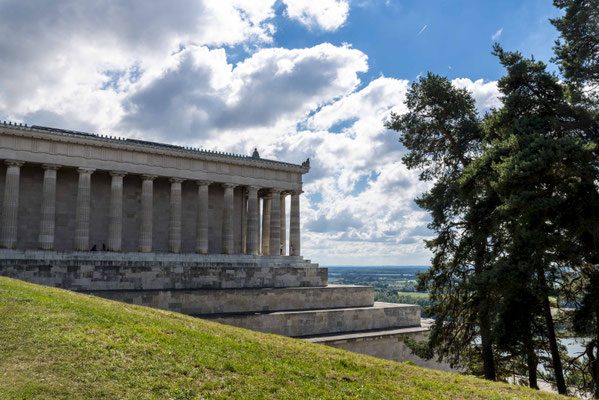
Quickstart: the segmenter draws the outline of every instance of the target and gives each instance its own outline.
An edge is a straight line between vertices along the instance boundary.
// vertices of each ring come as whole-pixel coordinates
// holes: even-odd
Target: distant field
[[[397,294],[399,296],[409,296],[420,299],[428,300],[429,296],[428,293],[416,292],[406,292],[398,291]]]
[[[329,283],[367,285],[374,286],[377,292],[389,288],[393,288],[398,291],[407,292],[415,291],[418,278],[418,273],[424,272],[429,268],[425,266],[378,266],[362,267],[332,266],[329,269]]]

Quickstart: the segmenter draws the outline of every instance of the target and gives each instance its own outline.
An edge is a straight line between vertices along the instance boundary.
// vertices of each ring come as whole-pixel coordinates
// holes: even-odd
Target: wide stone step
[[[327,285],[328,277],[327,268],[252,267],[187,267],[165,266],[159,267],[151,266],[143,267],[120,265],[73,265],[69,266],[59,265],[13,265],[0,265],[0,275],[14,278],[37,284],[79,291],[116,290],[162,290],[225,289],[285,287],[323,287]]]
[[[307,337],[307,336],[382,329],[400,328],[420,325],[420,307],[416,305],[411,305],[376,302],[370,307],[350,307],[334,309],[327,309],[236,314],[209,316],[203,317],[213,321],[262,332],[294,337]]]
[[[276,288],[252,289],[190,290],[100,291],[88,291],[87,293],[101,297],[123,302],[168,310],[192,315],[275,311],[359,307],[373,306],[374,301],[374,292],[373,287],[348,285],[331,285],[324,287]]]
[[[328,282],[327,268],[317,268],[307,260],[297,256],[208,255],[188,254],[157,254],[135,253],[85,252],[64,253],[44,251],[0,250],[0,276],[6,276],[38,284],[80,291],[111,290],[171,290],[265,288],[300,287],[325,287]]]
[[[408,338],[419,341],[426,340],[429,331],[429,327],[432,321],[423,319],[421,326],[413,327],[375,330],[359,332],[318,335],[304,339],[313,343],[322,344],[336,348],[399,362],[411,361],[422,367],[451,372],[460,372],[452,368],[446,363],[442,362],[435,358],[428,360],[424,360],[413,354],[409,347],[405,343],[405,339]]]

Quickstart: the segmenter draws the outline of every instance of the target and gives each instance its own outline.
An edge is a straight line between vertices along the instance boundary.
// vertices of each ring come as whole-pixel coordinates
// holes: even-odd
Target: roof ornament
[[[258,152],[257,148],[255,148],[252,154],[252,158],[260,158],[259,152]]]
[[[302,163],[302,167],[306,168],[310,168],[310,160],[308,157],[307,160]]]

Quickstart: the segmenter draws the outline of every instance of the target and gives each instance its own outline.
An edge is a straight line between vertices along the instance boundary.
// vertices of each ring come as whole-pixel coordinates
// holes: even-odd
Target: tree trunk
[[[488,292],[486,284],[481,285],[480,280],[482,273],[484,261],[484,256],[486,244],[482,242],[478,242],[478,249],[476,255],[475,268],[474,268],[478,283],[480,299],[478,307],[478,320],[481,338],[482,356],[484,375],[487,380],[496,381],[496,376],[494,358],[491,337],[491,326],[489,314],[488,299]],[[476,237],[481,235],[477,232]]]
[[[597,331],[595,340],[595,344],[589,350],[587,354],[590,362],[592,380],[594,387],[594,399],[599,399],[599,310],[597,310],[596,319],[596,327]],[[595,350],[597,354],[595,356],[594,352]]]
[[[544,296],[543,301],[544,315],[547,328],[548,339],[549,341],[553,367],[555,376],[557,389],[559,394],[566,395],[567,393],[559,351],[555,332],[555,328],[551,312],[550,304],[548,296]],[[542,279],[543,283],[545,283],[543,277]]]
[[[536,355],[534,350],[534,346],[530,342],[526,344],[527,361],[528,371],[529,387],[534,389],[539,390],[537,378],[538,359]]]
[[[487,308],[485,305],[487,301],[485,299],[481,301],[479,313],[479,321],[481,338],[482,356],[485,379],[495,381],[496,377],[493,348],[490,339],[490,326]]]

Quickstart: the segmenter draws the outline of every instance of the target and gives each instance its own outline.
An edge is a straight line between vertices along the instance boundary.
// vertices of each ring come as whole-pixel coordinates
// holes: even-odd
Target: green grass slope
[[[284,337],[267,335],[208,322],[179,314],[119,303],[67,291],[39,286],[0,277],[0,399],[153,399],[236,398],[343,399],[347,398],[402,399],[551,399],[559,397],[519,387],[493,383],[454,374],[444,373],[372,358]]]

